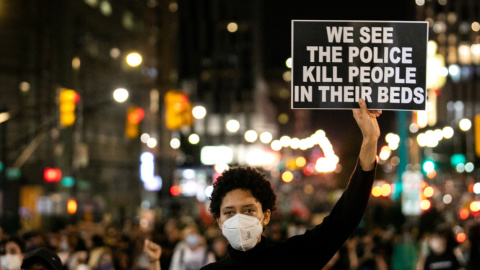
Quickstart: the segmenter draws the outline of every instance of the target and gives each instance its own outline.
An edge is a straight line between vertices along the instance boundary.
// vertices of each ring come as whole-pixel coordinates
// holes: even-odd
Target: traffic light
[[[74,214],[76,213],[77,209],[77,204],[76,200],[72,199],[70,199],[69,201],[68,199],[67,205],[67,209],[68,213],[73,215]]]
[[[461,164],[465,164],[466,162],[466,156],[464,154],[460,153],[455,153],[457,154],[452,154],[450,158],[450,162],[452,167],[457,167],[457,165]]]
[[[44,171],[44,180],[47,182],[56,182],[60,181],[62,177],[62,173],[60,169],[56,168],[45,168]]]
[[[127,113],[125,130],[125,134],[127,137],[132,139],[138,137],[139,133],[139,124],[143,119],[145,114],[143,109],[141,108],[132,106],[128,108]]]
[[[424,160],[422,164],[422,169],[425,174],[429,178],[431,178],[435,176],[436,175],[437,165],[435,161],[432,159],[428,158]]]
[[[69,89],[63,89],[60,91],[59,98],[60,123],[63,127],[67,127],[72,126],[75,122],[76,114],[75,116],[75,111],[76,103],[80,100],[80,96],[73,90]]]
[[[168,129],[173,130],[178,129],[184,126],[191,126],[193,123],[192,111],[190,102],[185,94],[173,90],[168,92],[165,96],[166,114],[166,125]]]

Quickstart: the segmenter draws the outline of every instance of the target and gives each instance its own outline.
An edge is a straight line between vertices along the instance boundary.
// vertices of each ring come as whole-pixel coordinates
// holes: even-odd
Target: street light
[[[116,88],[113,93],[113,97],[116,102],[121,103],[125,102],[128,99],[129,95],[129,91],[124,88]]]
[[[195,106],[192,110],[193,117],[197,119],[203,119],[206,115],[207,112],[205,107],[198,105],[200,106]]]
[[[192,133],[194,134],[192,134],[188,137],[188,141],[192,144],[194,144],[194,145],[199,143],[200,139],[200,137],[196,134]]]
[[[293,62],[293,61],[291,57],[287,59],[285,63],[287,68],[290,68],[291,70]]]
[[[459,126],[462,131],[466,131],[470,130],[470,129],[472,126],[472,124],[470,120],[466,118],[465,118],[461,120],[460,119]]]
[[[126,61],[128,65],[132,67],[136,67],[140,65],[142,62],[142,57],[139,53],[135,52],[131,52],[133,53],[129,53],[126,57]]]
[[[255,141],[257,139],[258,135],[256,131],[252,130],[248,130],[245,134],[244,136],[246,141],[251,143]]]
[[[227,28],[228,32],[233,33],[237,31],[238,29],[238,24],[234,22],[230,22],[227,26]]]
[[[236,120],[234,119],[230,119],[232,120],[227,121],[226,126],[227,130],[232,133],[234,133],[238,131],[240,127],[240,123]]]
[[[273,137],[271,133],[269,132],[262,132],[260,135],[260,141],[265,144],[267,144],[271,142]]]

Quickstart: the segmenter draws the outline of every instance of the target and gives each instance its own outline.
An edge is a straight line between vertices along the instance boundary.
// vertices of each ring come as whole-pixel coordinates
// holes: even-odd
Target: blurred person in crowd
[[[353,115],[362,134],[363,140],[359,155],[358,162],[345,191],[332,210],[329,216],[324,219],[322,223],[300,235],[294,236],[283,242],[275,242],[267,240],[262,234],[264,228],[270,221],[271,215],[275,208],[276,195],[270,183],[263,174],[254,168],[246,167],[234,167],[224,171],[214,184],[214,189],[211,195],[210,211],[216,219],[218,225],[229,242],[227,257],[201,269],[322,269],[345,242],[359,224],[366,208],[375,176],[377,146],[380,133],[377,118],[382,112],[378,110],[368,110],[364,99],[359,100],[360,109],[353,109]]]
[[[1,242],[1,247],[2,253],[0,256],[0,269],[5,270],[16,270],[20,269],[21,263],[23,259],[25,248],[24,243],[21,238],[17,237],[11,237]]]
[[[211,244],[211,249],[214,254],[215,258],[215,261],[222,259],[227,256],[228,249],[227,251],[228,244],[228,240],[222,235],[220,235],[213,239],[212,243]]]
[[[160,259],[162,254],[162,250],[161,246],[147,239],[145,239],[144,246],[144,251],[146,255],[147,253],[149,264],[147,270],[161,270]]]
[[[56,231],[54,232],[49,232],[47,233],[48,237],[48,248],[49,248],[55,251],[61,260],[62,264],[66,265],[70,258],[71,253],[70,246],[68,242],[68,239],[65,233],[66,232]]]
[[[4,231],[3,227],[0,226],[0,242],[7,238],[7,235]]]
[[[61,261],[56,252],[48,248],[44,247],[40,247],[35,249],[28,252],[23,259],[21,266],[21,269],[38,270],[63,270],[63,266]]]
[[[37,231],[31,231],[26,233],[22,236],[25,242],[25,248],[26,252],[28,252],[32,250],[34,250],[40,247],[48,247],[48,242],[45,235],[41,232]]]
[[[92,269],[94,270],[98,269],[99,270],[115,270],[113,259],[113,255],[112,251],[110,247],[105,247],[102,251],[102,253],[100,254],[98,259],[95,265],[93,265]]]
[[[200,234],[198,228],[196,224],[188,224],[182,231],[182,241],[179,242],[175,248],[169,270],[192,270],[199,269],[203,266],[210,263],[215,262],[215,255],[207,247],[205,238]]]
[[[148,257],[144,250],[144,243],[146,239],[151,240],[149,241],[154,241],[154,234],[152,230],[144,228],[139,227],[134,237],[132,244],[132,268],[139,270],[145,270],[149,268],[149,264]]]
[[[324,270],[353,270],[358,269],[358,258],[356,252],[357,238],[352,237],[347,240],[342,246],[334,255],[323,269]]]
[[[395,236],[393,253],[392,256],[392,266],[393,270],[410,270],[415,269],[418,261],[418,257],[419,251],[416,242],[409,226],[404,226],[402,229],[402,233]]]
[[[266,230],[266,237],[271,240],[274,241],[282,241],[286,240],[286,230],[282,229],[282,225],[280,221],[271,221],[268,230]]]
[[[77,270],[77,268],[84,269],[89,266],[87,264],[88,254],[85,239],[83,239],[78,231],[77,226],[71,224],[66,227],[64,234],[66,239],[62,239],[60,245],[60,249],[68,250],[69,254],[68,261],[67,259],[66,265],[69,270]]]
[[[112,247],[114,247],[119,236],[118,233],[117,229],[113,226],[108,226],[105,230],[104,242],[107,246]]]
[[[88,264],[89,268],[93,270],[107,270],[114,269],[113,264],[113,259],[112,250],[107,246],[105,245],[102,235],[96,234],[92,236],[92,247],[89,253],[89,257]]]
[[[466,265],[466,269],[469,270],[475,270],[480,269],[480,223],[478,222],[474,222],[468,229],[468,240],[469,244],[468,253],[468,258]]]
[[[455,254],[454,250],[455,246],[454,247],[455,239],[451,230],[445,227],[441,227],[433,232],[430,236],[428,240],[429,252],[425,259],[424,266],[423,270],[455,270],[464,269],[459,260]]]
[[[358,259],[358,265],[359,263],[358,270],[375,270],[376,268],[375,255],[374,251],[375,245],[371,232],[364,232],[359,238],[357,244],[356,251]]]
[[[169,218],[163,226],[163,233],[160,234],[161,238],[160,237],[159,243],[162,248],[162,255],[160,259],[160,262],[162,269],[169,269],[173,254],[174,249],[177,244],[181,239],[181,233],[179,228],[178,221],[174,218]]]
[[[374,249],[373,251],[375,260],[376,268],[378,270],[387,270],[391,264],[391,260],[393,252],[393,242],[394,232],[393,228],[387,229],[380,227],[375,227],[372,232],[373,233]]]
[[[294,237],[292,236],[300,235],[304,234],[307,230],[307,226],[305,221],[301,220],[294,219],[288,224],[287,233],[287,238]]]
[[[133,255],[133,248],[131,244],[130,238],[127,236],[129,235],[121,234],[116,241],[116,245],[112,247],[113,253],[113,257],[115,269],[119,269],[118,270],[122,269],[126,270],[127,269],[131,269],[132,262],[131,255],[132,253]]]

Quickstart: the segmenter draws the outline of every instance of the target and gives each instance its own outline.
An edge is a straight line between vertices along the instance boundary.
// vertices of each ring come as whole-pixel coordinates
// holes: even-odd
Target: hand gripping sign
[[[362,98],[368,102],[370,109],[393,110],[425,110],[427,97],[426,80],[427,47],[428,37],[428,22],[376,21],[314,21],[292,20],[292,55],[293,61],[292,72],[291,109],[344,109],[357,108],[358,99]]]

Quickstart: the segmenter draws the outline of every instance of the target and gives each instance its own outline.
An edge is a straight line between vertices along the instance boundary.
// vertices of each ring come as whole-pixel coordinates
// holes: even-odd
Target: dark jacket
[[[270,241],[262,236],[261,241],[252,249],[246,252],[235,250],[229,244],[228,249],[228,256],[220,261],[210,264],[202,268],[202,270],[219,269],[298,269],[322,269],[335,253],[344,243],[357,227],[364,214],[375,176],[375,168],[367,172],[363,171],[357,161],[357,165],[343,194],[334,207],[329,215],[324,219],[322,223],[300,235],[291,237],[284,242],[276,242]]]

